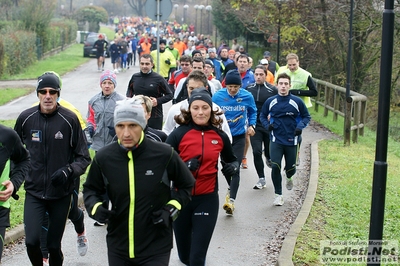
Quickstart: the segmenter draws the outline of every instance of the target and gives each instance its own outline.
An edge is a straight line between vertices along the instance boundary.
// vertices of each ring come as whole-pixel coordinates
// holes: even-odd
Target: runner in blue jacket
[[[241,87],[242,80],[238,70],[230,70],[226,75],[225,81],[226,87],[218,91],[213,95],[212,100],[223,110],[232,134],[232,145],[235,155],[238,159],[239,165],[241,162],[244,150],[245,140],[245,135],[248,134],[252,137],[255,133],[255,129],[257,117],[257,110],[254,99],[251,93]],[[229,185],[228,191],[226,197],[226,201],[223,207],[227,214],[233,214],[234,208],[234,202],[236,198],[239,186],[240,176],[240,171],[239,171],[230,178],[227,177],[227,181]]]
[[[275,199],[273,203],[276,206],[282,206],[284,202],[282,195],[282,186],[281,163],[283,156],[285,156],[286,188],[290,191],[293,187],[293,182],[292,178],[296,171],[296,159],[299,141],[302,131],[308,124],[311,118],[307,108],[302,99],[289,93],[290,85],[291,87],[290,78],[286,73],[281,73],[277,79],[278,95],[269,98],[264,104],[261,111],[260,118],[262,124],[270,133],[270,145],[272,169],[271,175],[275,191]]]

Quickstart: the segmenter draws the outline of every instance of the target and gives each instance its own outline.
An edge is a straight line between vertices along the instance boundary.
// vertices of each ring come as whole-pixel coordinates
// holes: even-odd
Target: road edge
[[[311,146],[310,175],[307,193],[301,208],[295,221],[292,225],[283,242],[281,250],[279,254],[278,260],[276,264],[278,266],[294,266],[292,259],[293,254],[298,235],[299,235],[308,217],[315,198],[318,182],[319,166],[319,162],[318,143],[320,140],[312,142]]]

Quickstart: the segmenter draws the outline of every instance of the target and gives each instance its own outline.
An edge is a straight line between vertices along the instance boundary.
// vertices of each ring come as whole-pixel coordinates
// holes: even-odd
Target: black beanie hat
[[[227,71],[227,73],[225,79],[225,84],[228,85],[242,85],[241,75],[239,74],[238,70],[234,69]]]
[[[193,58],[195,54],[200,54],[201,56],[201,51],[199,50],[193,50],[192,52],[192,56]]]
[[[50,72],[47,72],[45,73],[39,77],[38,78],[36,91],[40,90],[46,87],[49,87],[59,91],[61,86],[60,85],[60,80],[55,74]]]
[[[194,89],[191,93],[191,95],[189,99],[189,108],[191,104],[191,103],[196,100],[200,100],[204,101],[208,104],[209,104],[212,109],[212,99],[207,89],[203,87],[200,88],[196,89]]]
[[[164,39],[160,39],[159,44],[165,44],[166,46],[166,40]]]

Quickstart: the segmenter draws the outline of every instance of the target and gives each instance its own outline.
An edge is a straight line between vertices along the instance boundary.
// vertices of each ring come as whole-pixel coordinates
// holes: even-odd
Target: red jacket
[[[218,189],[218,163],[220,154],[222,160],[227,163],[231,163],[237,161],[237,159],[233,152],[233,150],[229,139],[226,133],[212,126],[200,126],[190,123],[187,125],[183,125],[174,130],[167,138],[166,143],[170,144],[177,152],[185,163],[186,162],[191,159],[199,156],[200,165],[198,169],[192,173],[196,181],[192,191],[193,196],[204,194],[217,193]]]

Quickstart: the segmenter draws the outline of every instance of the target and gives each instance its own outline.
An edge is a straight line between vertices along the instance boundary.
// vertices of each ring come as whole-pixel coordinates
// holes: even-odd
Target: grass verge
[[[38,61],[25,69],[26,70],[22,73],[11,76],[6,75],[1,78],[7,80],[34,79],[35,79],[43,73],[50,70],[56,72],[62,76],[63,75],[73,70],[84,63],[88,62],[91,59],[83,57],[83,44],[74,44],[63,51],[55,55],[43,60]],[[99,31],[106,34],[111,42],[114,38],[115,31],[107,27],[101,27]]]
[[[12,88],[14,89],[8,88],[4,88],[6,89],[0,89],[1,94],[2,96],[0,99],[0,105],[3,105],[13,100],[26,95],[30,94],[34,89],[32,88]]]
[[[308,218],[297,240],[292,262],[296,265],[327,265],[320,262],[320,240],[368,240],[372,189],[372,184],[376,137],[374,132],[365,128],[365,136],[359,137],[358,142],[345,147],[342,140],[327,140],[319,142],[319,153],[320,159],[318,188],[315,200]],[[388,165],[385,216],[383,236],[384,240],[400,240],[400,232],[397,227],[400,214],[397,207],[400,203],[399,191],[400,181],[397,177],[397,167],[400,163],[400,144],[389,139],[389,144],[387,161]],[[333,123],[331,117],[324,118],[321,113],[310,112],[314,120],[326,126],[332,131],[343,136],[343,119]]]
[[[35,79],[39,76],[46,71],[54,71],[62,75],[73,70],[82,64],[90,60],[90,58],[83,58],[83,44],[74,44],[60,53],[43,60],[38,61],[29,67],[22,73],[16,75],[10,76],[5,76],[2,78],[9,80],[31,79]]]

